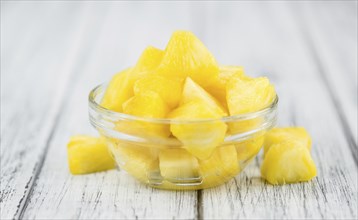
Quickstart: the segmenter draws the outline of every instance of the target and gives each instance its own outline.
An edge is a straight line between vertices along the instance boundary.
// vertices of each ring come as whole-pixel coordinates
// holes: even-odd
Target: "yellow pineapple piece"
[[[243,114],[254,112],[261,110],[270,105],[275,99],[276,95],[274,88],[266,77],[252,78],[243,78],[235,75],[228,81],[226,89],[227,93],[227,103],[230,115],[234,115]],[[242,120],[228,123],[229,129],[229,133],[234,134],[247,132],[256,128],[260,126],[260,124],[265,120],[262,118],[254,118],[250,119]]]
[[[309,181],[317,175],[317,171],[314,162],[311,157],[309,150],[303,144],[296,141],[287,141],[272,145],[266,155],[264,159],[263,163],[261,167],[261,173],[262,177],[266,179],[269,183],[274,184],[297,183],[295,182]]]
[[[211,157],[205,160],[202,160],[199,162],[200,166],[200,173],[203,179],[203,187],[210,187],[222,184],[238,174],[240,170],[237,158],[237,153],[234,145],[229,145],[227,146],[222,146],[217,148],[214,152]]]
[[[205,159],[209,157],[212,153],[216,146],[220,145],[224,140],[227,128],[226,124],[220,120],[208,120],[208,122],[192,123],[180,123],[180,120],[207,119],[219,119],[222,115],[202,101],[197,99],[182,105],[169,113],[168,117],[177,121],[171,123],[170,128],[172,134],[180,140],[188,151],[200,159]]]
[[[208,93],[201,87],[192,80],[191,78],[187,77],[184,84],[182,97],[181,104],[184,104],[192,101],[199,100],[200,100],[206,103],[209,108],[211,108],[219,113],[223,116],[227,116],[227,112],[226,111],[217,100]]]
[[[232,77],[227,84],[226,90],[227,92],[227,102],[230,115],[235,115],[242,114],[259,111],[270,105],[274,100],[276,96],[275,90],[266,77],[261,77],[248,79],[243,79],[240,77]]]
[[[72,136],[67,146],[68,154],[69,169],[72,174],[84,174],[96,172],[103,171],[115,168],[115,162],[112,157],[107,148],[107,144],[105,138],[100,137],[100,138],[83,135],[79,135],[75,136]]]
[[[159,172],[158,153],[158,149],[152,147],[140,146],[121,142],[117,143],[114,142],[109,146],[113,154],[120,166],[122,168],[130,174],[138,179],[143,182],[147,182],[149,177],[150,177],[151,173]]]
[[[173,33],[167,45],[163,58],[157,70],[157,73],[165,77],[185,79],[187,77],[191,77],[195,81],[202,86],[208,85],[215,80],[218,74],[218,66],[214,57],[204,45],[193,33],[186,31],[177,31]]]
[[[279,128],[277,127],[270,130],[270,131],[266,133],[264,147],[264,156],[268,152],[271,146],[271,145],[280,143],[286,141],[297,141],[301,142],[304,146],[306,146],[308,150],[311,150],[312,140],[309,134],[304,127],[285,127]]]
[[[260,117],[256,118],[254,118],[250,119],[233,121],[227,123],[228,127],[228,133],[231,134],[237,134],[242,133],[249,132],[260,127],[260,126],[264,121],[264,119]]]
[[[150,118],[164,118],[167,114],[169,110],[168,106],[158,94],[158,93],[153,92],[149,91],[145,93],[140,93],[136,95],[128,100],[123,104],[123,112],[130,115],[145,117]]]
[[[164,51],[151,46],[148,46],[142,53],[135,66],[133,70],[134,74],[137,79],[142,76],[144,76],[140,73],[144,73],[152,71],[156,69],[160,63],[163,57],[164,53]]]
[[[134,68],[129,68],[115,75],[112,79],[109,85],[106,90],[105,94],[102,100],[101,105],[106,108],[113,111],[122,112],[122,104],[134,95],[133,90],[134,83],[140,78],[149,74],[157,67],[161,60],[164,53],[163,51],[153,47],[149,46],[144,50],[136,64]]]
[[[240,66],[219,66],[219,73],[217,79],[214,81],[209,85],[204,88],[220,102],[222,106],[227,107],[226,98],[226,86],[231,77],[235,75],[237,77],[247,78],[242,67]]]
[[[246,165],[248,161],[249,161],[258,154],[262,147],[264,142],[264,135],[258,135],[254,137],[242,142],[235,145],[236,146],[237,154],[237,158],[240,163],[240,164],[244,164]]]
[[[199,176],[199,167],[198,160],[184,149],[176,148],[170,149],[164,149],[160,151],[159,156],[159,164],[161,176],[166,180],[170,182],[177,183],[193,182],[200,181]]]
[[[177,106],[178,105],[182,95],[182,90],[183,84],[182,80],[176,79],[172,79],[163,77],[153,74],[148,76],[147,76],[137,80],[134,86],[134,92],[135,94],[144,93],[151,91],[158,93],[162,98],[168,105],[169,107],[173,108]]]
[[[103,97],[101,104],[104,108],[115,111],[120,112],[122,111],[122,104],[132,96],[133,96],[133,92],[131,87],[129,83],[129,77],[131,73],[133,68],[129,68],[115,75],[114,75],[109,84]]]
[[[128,100],[123,104],[123,112],[130,115],[143,117],[148,118],[165,118],[169,110],[168,106],[158,94],[154,92],[149,91],[145,93],[140,93],[134,96]],[[119,131],[135,135],[150,136],[155,136],[166,137],[170,136],[169,125],[157,123],[137,120],[132,120],[130,121],[125,120],[117,122],[116,129]]]

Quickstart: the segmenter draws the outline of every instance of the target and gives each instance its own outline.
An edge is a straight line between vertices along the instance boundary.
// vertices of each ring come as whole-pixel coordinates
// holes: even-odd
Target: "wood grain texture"
[[[67,8],[55,8],[49,5],[27,3],[11,5],[10,11],[5,10],[9,5],[2,3],[4,14],[2,12],[2,43],[4,42],[1,71],[2,75],[1,88],[1,168],[1,217],[6,219],[18,216],[26,203],[34,181],[40,170],[46,153],[48,142],[51,138],[55,127],[58,121],[67,86],[71,77],[71,71],[74,65],[74,57],[78,52],[78,45],[81,40],[84,22],[82,18],[74,15],[81,12],[75,7],[71,10]],[[63,31],[61,35],[57,33],[58,28]],[[67,13],[66,20],[60,15]],[[59,62],[61,56],[68,58]],[[54,70],[59,73],[53,75]],[[65,57],[70,52],[71,56]],[[29,36],[24,38],[20,36]]]
[[[357,64],[358,56],[357,52],[358,44],[357,28],[358,24],[357,1],[341,3],[339,2],[331,2],[324,5],[316,3],[308,5],[302,3],[298,16],[298,20],[301,21],[301,26],[307,38],[307,43],[313,51],[315,60],[319,68],[318,71],[330,95],[343,129],[356,163],[358,166],[358,154],[357,137],[358,133],[357,126],[358,117],[357,112],[357,103],[358,97],[357,88],[357,82],[358,68]],[[347,19],[336,19],[343,16]]]
[[[76,176],[71,175],[68,171],[66,145],[70,135],[81,133],[97,133],[89,126],[87,111],[87,98],[89,91],[104,79],[109,79],[110,75],[126,66],[118,66],[118,62],[123,65],[133,64],[140,52],[146,45],[135,46],[136,53],[132,52],[130,48],[123,48],[124,42],[137,42],[132,39],[138,38],[140,33],[136,28],[126,27],[129,23],[124,18],[130,16],[120,8],[127,6],[115,3],[107,4],[104,20],[97,22],[108,25],[101,26],[98,30],[99,36],[94,39],[90,50],[86,54],[86,62],[81,64],[81,70],[75,82],[76,86],[70,91],[71,96],[66,99],[60,120],[49,145],[49,150],[42,169],[22,215],[23,219],[45,219],[49,218],[56,219],[134,219],[138,218],[159,219],[170,219],[174,218],[185,219],[194,219],[196,215],[196,201],[197,195],[196,191],[188,192],[172,192],[153,189],[138,182],[123,171],[110,171],[92,175]],[[103,76],[101,72],[107,72],[102,68],[108,64],[108,57],[112,56],[112,70],[108,71],[108,76]],[[93,24],[92,10],[86,17]],[[120,60],[116,61],[118,51],[122,54]],[[171,13],[181,13],[187,8],[183,6],[183,10]],[[87,29],[92,31],[98,28],[94,27]],[[160,18],[156,18],[155,23],[160,22]],[[116,43],[117,39],[123,43]],[[97,54],[104,54],[103,58]],[[84,76],[87,80],[81,80]],[[119,9],[123,12],[118,14]],[[97,5],[90,8],[95,9]],[[132,24],[138,22],[134,20]],[[123,34],[123,29],[127,31]],[[137,40],[140,44],[144,43]]]
[[[357,165],[354,161],[354,150],[357,145],[356,126],[352,120],[357,114],[356,90],[357,86],[357,42],[356,11],[357,3],[311,3],[256,2],[178,2],[174,3],[162,2],[60,2],[1,2],[1,170],[0,219],[20,218],[31,219],[235,219],[299,218],[357,219]],[[311,182],[281,186],[270,186],[260,179],[261,156],[257,157],[237,178],[222,186],[212,189],[188,192],[156,190],[139,183],[123,171],[111,171],[74,177],[68,172],[66,145],[70,135],[82,133],[95,134],[88,123],[87,108],[87,97],[91,88],[109,78],[114,73],[134,63],[143,48],[151,44],[163,49],[172,31],[178,29],[192,30],[208,46],[220,63],[243,65],[250,76],[267,75],[276,86],[280,98],[279,109],[279,125],[304,125],[312,135],[314,142],[312,154],[318,169],[318,177]],[[344,77],[337,78],[337,71]]]
[[[230,219],[246,218],[251,219],[275,219],[280,218],[299,219],[303,218],[346,219],[352,219],[357,218],[357,168],[339,117],[325,84],[321,79],[320,66],[326,63],[318,63],[312,52],[313,48],[306,41],[307,33],[302,32],[293,12],[286,4],[266,4],[259,8],[248,5],[244,7],[232,7],[224,12],[216,9],[220,6],[214,4],[211,14],[214,18],[211,22],[217,22],[211,31],[222,33],[214,38],[207,43],[220,42],[220,46],[213,49],[220,50],[230,49],[236,51],[235,56],[231,54],[222,54],[225,60],[232,59],[231,63],[239,63],[247,67],[248,75],[252,71],[259,75],[267,75],[275,84],[280,98],[279,105],[279,125],[298,125],[306,127],[313,137],[314,143],[312,154],[318,168],[318,176],[312,182],[282,186],[270,186],[260,179],[260,172],[261,156],[239,176],[225,186],[203,191],[203,218]],[[240,30],[226,34],[227,30],[219,25],[224,23],[239,26]],[[231,39],[225,40],[229,34]],[[232,43],[237,38],[236,44]],[[218,11],[219,14],[212,14]]]

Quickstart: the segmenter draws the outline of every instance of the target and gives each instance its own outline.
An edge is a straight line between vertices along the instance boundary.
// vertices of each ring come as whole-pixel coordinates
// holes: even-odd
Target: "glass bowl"
[[[89,94],[89,112],[90,122],[107,141],[109,149],[113,155],[119,167],[127,172],[132,176],[142,182],[156,188],[166,189],[193,190],[213,187],[224,183],[239,174],[245,167],[259,152],[263,144],[265,132],[276,124],[278,96],[268,107],[256,112],[246,114],[223,117],[219,119],[182,120],[158,119],[139,117],[116,112],[103,108],[100,104],[106,88],[106,84],[95,87]]]

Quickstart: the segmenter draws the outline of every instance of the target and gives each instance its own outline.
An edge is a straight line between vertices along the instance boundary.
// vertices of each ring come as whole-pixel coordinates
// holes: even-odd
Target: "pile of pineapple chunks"
[[[158,150],[126,144],[117,143],[118,147],[112,150],[114,158],[125,162],[125,170],[144,182],[149,169],[159,169],[160,175],[167,179],[174,179],[179,176],[200,176],[204,178],[203,183],[209,186],[217,185],[237,175],[240,171],[239,162],[257,154],[264,144],[264,157],[261,169],[262,177],[272,184],[281,184],[307,181],[316,176],[316,168],[310,154],[311,144],[311,138],[304,128],[299,127],[281,128],[275,128],[266,133],[265,137],[261,136],[239,144],[219,147],[228,133],[240,132],[241,126],[229,126],[219,119],[223,117],[254,112],[269,106],[276,98],[275,90],[266,77],[253,78],[245,75],[242,67],[234,66],[219,66],[213,56],[200,40],[190,32],[184,31],[175,31],[164,51],[150,46],[144,50],[135,66],[124,70],[114,75],[106,90],[101,105],[110,110],[140,117],[179,120],[208,119],[218,119],[217,121],[204,125],[175,123],[168,125],[154,125],[138,122],[133,124],[119,123],[116,129],[139,135],[146,135],[162,137],[174,136],[183,144],[184,148],[171,148]],[[68,145],[68,156],[70,171],[74,174],[82,174],[96,172],[115,168],[115,162],[103,137],[99,138],[81,135],[72,137]]]

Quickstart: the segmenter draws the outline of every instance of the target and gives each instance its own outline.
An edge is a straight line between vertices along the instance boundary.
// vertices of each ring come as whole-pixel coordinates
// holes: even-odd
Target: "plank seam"
[[[66,99],[69,95],[73,91],[76,79],[74,78],[78,78],[78,76],[74,70],[73,73],[66,84],[67,84],[65,92],[63,95],[61,102],[60,107],[57,113],[56,114],[55,119],[48,137],[45,143],[45,145],[43,153],[40,157],[38,164],[36,165],[34,169],[33,176],[31,176],[26,186],[28,190],[26,190],[23,197],[19,202],[18,208],[15,213],[13,219],[22,219],[29,202],[32,193],[33,193],[36,181],[37,181],[40,174],[42,170],[44,162],[48,153],[49,147],[52,140],[56,131],[63,112],[66,106]]]
[[[46,157],[48,152],[50,143],[53,137],[58,124],[58,122],[62,114],[61,113],[63,108],[63,104],[62,103],[60,110],[57,114],[49,136],[46,142],[45,148],[43,153],[40,158],[38,165],[39,166],[35,166],[35,170],[34,174],[30,179],[30,180],[27,185],[29,187],[27,191],[26,190],[22,199],[21,199],[19,203],[18,208],[16,211],[13,219],[22,219],[27,206],[31,195],[34,189],[35,184],[34,184],[38,178],[39,174],[40,174]]]
[[[203,191],[202,190],[198,190],[197,193],[196,214],[196,219],[201,220],[203,220],[203,203],[202,199],[203,195],[202,196]]]

